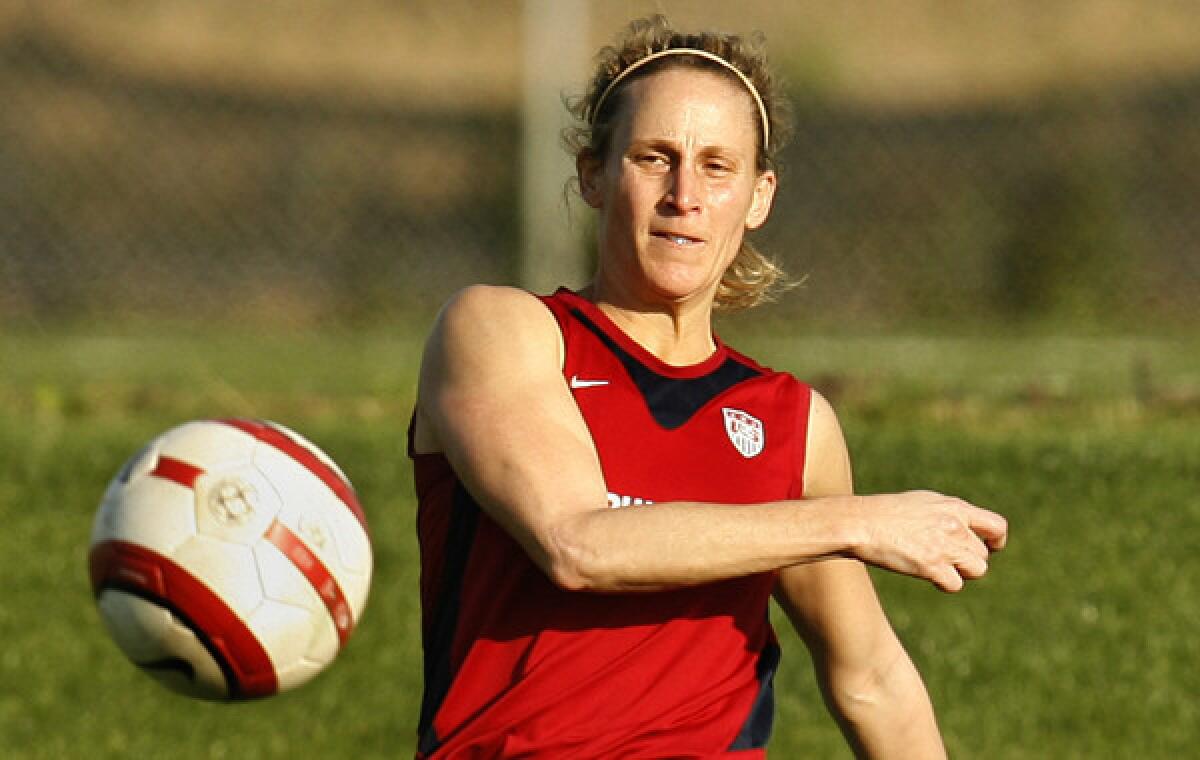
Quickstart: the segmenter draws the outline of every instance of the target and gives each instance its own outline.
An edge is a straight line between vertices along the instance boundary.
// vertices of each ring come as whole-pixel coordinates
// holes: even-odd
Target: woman
[[[426,683],[417,756],[433,758],[764,757],[772,713],[772,677],[779,654],[766,612],[773,593],[809,645],[829,703],[855,750],[868,757],[940,757],[945,754],[924,685],[881,611],[864,563],[930,580],[948,592],[985,573],[989,551],[1004,545],[1004,518],[953,498],[929,492],[853,497],[846,447],[830,404],[793,377],[764,368],[721,343],[710,327],[714,306],[756,302],[774,272],[742,239],[767,220],[777,183],[770,156],[779,143],[778,106],[762,59],[734,36],[677,34],[660,18],[634,24],[620,46],[603,50],[599,71],[582,104],[577,160],[580,194],[597,215],[598,267],[588,288],[541,298],[512,288],[468,287],[445,307],[427,344],[410,441],[418,488]]]

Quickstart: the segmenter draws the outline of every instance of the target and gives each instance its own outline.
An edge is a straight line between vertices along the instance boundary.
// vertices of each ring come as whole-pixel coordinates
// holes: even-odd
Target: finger
[[[990,548],[976,533],[968,531],[964,549],[973,556],[986,562],[991,552]]]
[[[962,579],[977,579],[982,577],[986,574],[988,567],[987,559],[972,554],[965,556],[955,563],[955,566]]]
[[[945,592],[952,593],[960,591],[964,585],[963,577],[959,573],[952,565],[946,564],[937,567],[929,574],[929,578],[937,588]]]
[[[965,504],[962,507],[964,518],[972,531],[984,541],[990,550],[995,551],[1001,549],[1006,545],[1008,530],[1007,520],[997,513],[973,505]]]

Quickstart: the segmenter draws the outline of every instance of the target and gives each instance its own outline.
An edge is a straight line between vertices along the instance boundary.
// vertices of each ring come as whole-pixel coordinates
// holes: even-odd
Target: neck
[[[716,348],[712,333],[712,307],[710,299],[694,302],[645,303],[629,294],[606,286],[599,279],[581,291],[581,295],[591,301],[633,340],[649,352],[668,364],[683,366],[699,363],[710,357]]]

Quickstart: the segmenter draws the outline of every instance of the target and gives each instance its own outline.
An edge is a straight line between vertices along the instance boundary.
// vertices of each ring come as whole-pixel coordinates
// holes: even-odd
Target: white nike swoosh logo
[[[578,389],[595,387],[608,385],[610,381],[606,380],[593,380],[581,379],[576,376],[571,376],[569,383],[571,389]]]

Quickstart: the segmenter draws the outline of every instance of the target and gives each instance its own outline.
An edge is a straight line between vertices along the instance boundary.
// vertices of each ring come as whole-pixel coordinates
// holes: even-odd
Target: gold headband
[[[722,57],[704,50],[691,48],[670,48],[649,55],[635,62],[622,71],[612,80],[599,97],[593,110],[591,121],[593,125],[607,98],[619,83],[636,70],[657,59],[672,55],[689,55],[701,57],[719,64],[736,75],[742,82],[753,97],[760,114],[763,133],[763,147],[769,146],[769,119],[765,105],[753,83],[743,72]]]

